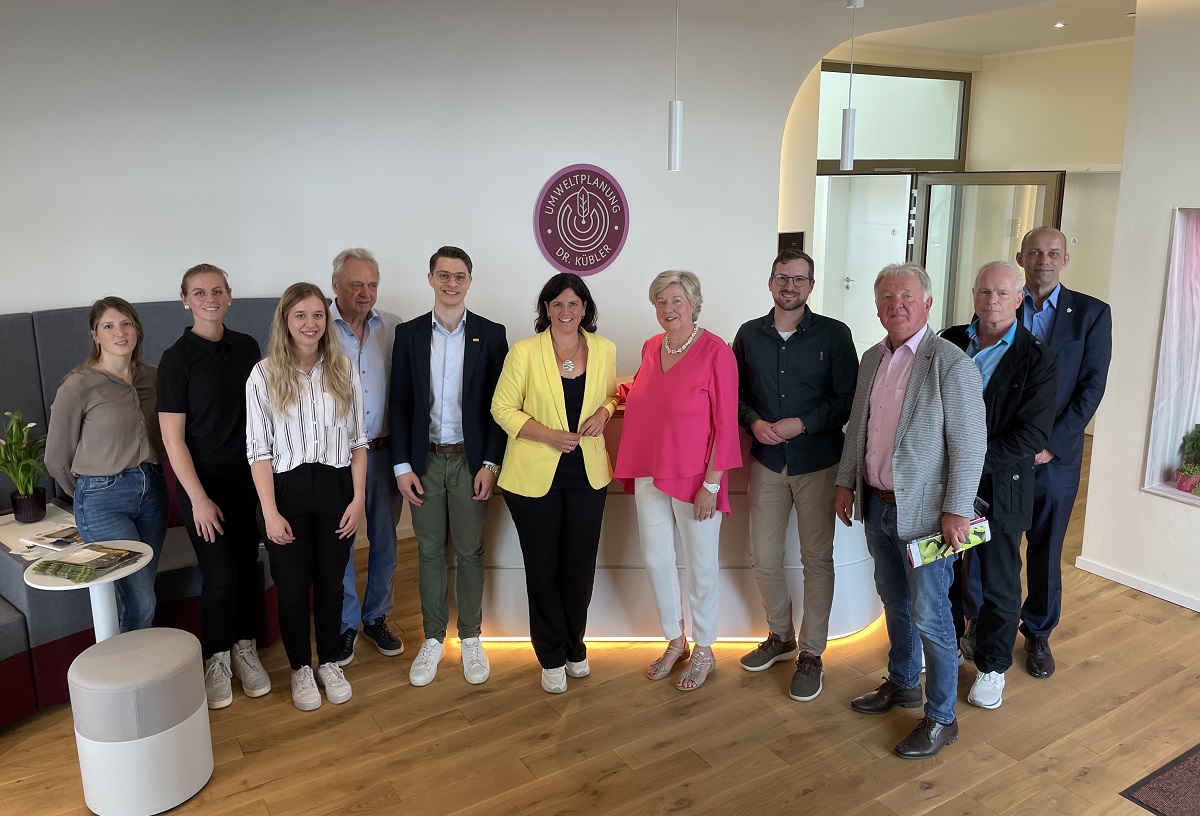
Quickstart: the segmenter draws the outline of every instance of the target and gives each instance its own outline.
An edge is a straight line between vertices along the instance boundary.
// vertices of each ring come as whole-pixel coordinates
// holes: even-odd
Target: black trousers
[[[202,578],[200,603],[202,627],[202,653],[206,660],[217,652],[229,651],[236,640],[254,639],[256,628],[257,557],[261,536],[256,514],[258,502],[248,463],[244,461],[225,465],[195,464],[196,473],[208,497],[217,505],[224,517],[220,523],[224,533],[217,536],[215,542],[207,542],[199,535],[194,524],[192,502],[182,486],[176,486],[176,502],[186,530],[195,550]]]
[[[342,580],[353,542],[353,538],[339,539],[336,532],[342,515],[353,497],[353,483],[349,467],[339,468],[307,462],[287,472],[274,474],[276,507],[290,525],[295,540],[285,545],[276,544],[268,540],[260,507],[258,517],[278,595],[278,611],[282,641],[292,670],[312,665],[309,619],[311,590],[313,628],[315,632],[318,663],[333,662],[338,650],[343,589]]]
[[[566,661],[579,662],[586,658],[585,633],[588,609],[592,593],[607,488],[593,489],[588,481],[581,457],[563,456],[550,489],[544,497],[531,498],[505,491],[503,495],[517,530],[524,559],[528,599],[531,643],[542,668],[561,668]]]
[[[982,589],[976,626],[975,664],[979,671],[1004,673],[1012,664],[1012,653],[1016,638],[1021,609],[1021,557],[1020,548],[1022,531],[1001,525],[991,524],[991,540],[966,551],[954,563],[950,597],[956,630],[959,636],[963,635],[963,598],[967,590],[967,571],[978,571]]]

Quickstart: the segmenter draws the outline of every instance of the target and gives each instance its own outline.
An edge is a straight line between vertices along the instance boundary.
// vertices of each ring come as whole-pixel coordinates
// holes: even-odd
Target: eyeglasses
[[[470,278],[469,273],[461,272],[451,273],[443,271],[436,271],[430,274],[440,283],[446,283],[452,280],[456,283],[461,285],[467,282]]]
[[[809,276],[788,276],[780,274],[774,274],[770,276],[772,282],[779,286],[784,286],[789,282],[798,287],[802,287],[814,281],[814,278]]]
[[[189,293],[191,297],[198,299],[204,298],[206,294],[210,295],[215,299],[219,299],[225,295],[230,291],[222,287],[216,287],[208,291],[199,288],[191,290]]]

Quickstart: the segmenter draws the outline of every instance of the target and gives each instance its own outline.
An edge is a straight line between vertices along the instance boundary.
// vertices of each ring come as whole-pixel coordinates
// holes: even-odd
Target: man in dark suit
[[[1079,484],[1084,430],[1096,411],[1104,393],[1112,349],[1112,324],[1110,307],[1102,301],[1060,285],[1061,270],[1070,262],[1064,235],[1055,228],[1039,227],[1026,234],[1015,260],[1025,270],[1025,288],[1019,317],[1023,325],[1051,349],[1056,358],[1058,387],[1055,419],[1048,443],[1036,456],[1033,522],[1027,533],[1027,571],[1028,593],[1022,609],[1021,631],[1025,637],[1028,670],[1034,677],[1049,678],[1055,667],[1048,640],[1061,615],[1061,557],[1064,538]]]
[[[443,653],[448,617],[446,553],[448,532],[456,557],[456,594],[463,672],[468,683],[484,683],[491,671],[480,641],[483,585],[482,534],[488,499],[492,496],[507,436],[491,418],[490,405],[508,348],[505,327],[466,310],[465,298],[473,280],[473,265],[467,253],[457,247],[443,246],[430,259],[428,280],[435,296],[434,310],[397,327],[393,351],[390,410],[394,470],[399,490],[410,503],[419,556],[418,577],[425,639],[409,672],[410,684],[421,687],[432,682]]]
[[[976,318],[971,324],[948,328],[942,336],[968,353],[981,373],[987,428],[987,451],[978,496],[989,505],[986,513],[991,529],[992,540],[966,552],[963,559],[955,563],[955,582],[950,589],[956,628],[962,626],[961,604],[965,560],[977,561],[982,589],[974,652],[977,675],[967,702],[989,710],[1001,706],[1006,672],[1011,665],[1020,615],[1021,593],[1021,535],[1033,522],[1034,456],[1045,447],[1053,424],[1057,385],[1053,354],[1017,320],[1016,313],[1022,295],[1020,270],[1009,262],[998,261],[985,264],[978,272],[973,289]]]

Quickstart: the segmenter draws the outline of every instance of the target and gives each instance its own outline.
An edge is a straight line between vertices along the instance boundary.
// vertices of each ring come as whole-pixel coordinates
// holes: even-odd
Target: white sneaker
[[[1005,675],[1000,672],[978,672],[976,679],[968,695],[967,699],[970,704],[987,709],[999,708],[1002,703],[1002,694],[1005,684]]]
[[[552,669],[542,669],[541,684],[544,691],[554,694],[559,694],[567,691],[566,673],[565,666]]]
[[[341,668],[335,663],[326,663],[319,666],[317,672],[317,682],[324,687],[327,699],[333,704],[339,704],[347,702],[352,696],[351,686],[345,677]]]
[[[490,664],[478,636],[461,640],[461,654],[464,676],[468,684],[482,684],[490,677]]]
[[[219,709],[230,705],[233,697],[232,692],[230,662],[230,651],[214,653],[204,664],[205,669],[204,681],[208,709]]]
[[[262,666],[256,651],[256,643],[254,639],[236,641],[232,654],[232,673],[239,679],[246,695],[252,698],[259,697],[269,693],[272,687],[269,675]]]
[[[573,678],[581,678],[590,675],[590,668],[586,656],[583,660],[578,662],[566,661],[565,668],[566,674]]]
[[[443,642],[430,638],[423,642],[415,659],[409,670],[409,680],[411,685],[421,687],[430,684],[435,678],[438,664],[443,657],[444,649]]]
[[[293,705],[300,710],[305,711],[315,710],[320,707],[322,703],[320,693],[318,689],[310,666],[305,666],[291,672],[291,689]]]

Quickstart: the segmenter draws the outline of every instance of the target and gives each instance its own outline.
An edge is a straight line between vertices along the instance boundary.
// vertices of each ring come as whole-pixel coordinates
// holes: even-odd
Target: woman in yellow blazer
[[[518,533],[524,558],[529,608],[531,641],[542,669],[541,687],[550,694],[566,692],[568,677],[585,677],[589,672],[584,635],[592,590],[606,491],[612,472],[602,433],[616,406],[615,344],[595,333],[597,310],[582,278],[565,272],[550,279],[539,294],[534,335],[512,345],[493,396],[492,415],[510,437],[498,481]]]

